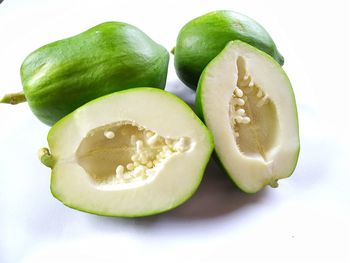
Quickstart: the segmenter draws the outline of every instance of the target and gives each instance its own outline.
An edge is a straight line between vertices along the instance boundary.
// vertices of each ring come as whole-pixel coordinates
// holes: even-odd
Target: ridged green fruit
[[[51,125],[83,104],[96,98],[113,92],[140,86],[165,88],[169,55],[165,48],[155,42],[144,33],[134,26],[120,22],[107,22],[98,25],[78,35],[51,43],[36,50],[25,59],[21,67],[21,76],[25,97],[33,113],[44,123]],[[14,96],[6,96],[1,102],[14,103],[21,100]]]
[[[185,84],[193,89],[196,89],[199,78],[204,68],[212,59],[218,55],[229,41],[236,40],[240,40],[249,44],[263,51],[271,56],[282,66],[284,62],[284,59],[277,49],[274,42],[266,30],[254,20],[244,15],[231,11],[214,11],[194,19],[186,24],[179,33],[176,44],[175,51],[175,67],[178,76]]]

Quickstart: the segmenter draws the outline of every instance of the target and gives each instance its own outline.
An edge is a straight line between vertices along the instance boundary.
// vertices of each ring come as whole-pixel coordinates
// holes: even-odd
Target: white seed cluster
[[[264,93],[260,87],[256,85],[255,84],[250,76],[246,73],[243,78],[243,81],[239,84],[242,86],[244,86],[245,92],[246,94],[250,94],[255,91],[255,96],[259,99],[256,104],[256,107],[262,107],[267,101],[267,95],[265,94]]]
[[[250,123],[250,118],[246,115],[246,111],[243,107],[245,104],[247,100],[247,96],[245,96],[243,90],[238,87],[235,87],[234,93],[232,97],[232,101],[231,108],[232,106],[231,113],[231,120],[235,123],[246,124]]]
[[[148,131],[147,130],[142,138],[138,138],[134,135],[131,135],[130,140],[130,144],[135,150],[130,158],[131,162],[125,165],[117,165],[115,180],[118,182],[122,183],[145,179],[154,174],[156,166],[176,154],[187,151],[190,146],[189,140],[185,138],[176,139],[164,138],[156,133]]]
[[[267,96],[259,86],[254,83],[251,76],[246,72],[242,79],[239,80],[234,90],[231,100],[230,106],[230,110],[231,124],[235,131],[234,133],[235,137],[239,137],[239,133],[237,129],[236,124],[247,124],[251,123],[251,117],[247,116],[246,109],[246,104],[248,100],[247,95],[256,96],[257,101],[255,106],[259,108],[264,105],[267,101]]]

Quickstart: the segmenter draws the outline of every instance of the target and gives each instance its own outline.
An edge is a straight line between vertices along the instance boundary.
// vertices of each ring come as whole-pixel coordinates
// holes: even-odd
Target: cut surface
[[[202,114],[207,125],[214,135],[215,149],[218,156],[228,174],[241,189],[247,192],[257,192],[266,185],[277,186],[277,180],[289,176],[295,168],[299,151],[298,119],[293,91],[287,76],[279,65],[270,57],[264,53],[240,41],[229,42],[225,48],[207,67],[201,76],[196,104],[198,110]]]
[[[66,205],[76,209],[102,215],[131,217],[136,216],[143,216],[162,212],[178,206],[190,197],[198,187],[213,147],[211,136],[208,130],[187,105],[175,96],[167,92],[152,88],[136,88],[106,96],[91,102],[78,109],[54,125],[49,133],[48,140],[51,154],[55,164],[52,169],[51,188],[52,194]]]

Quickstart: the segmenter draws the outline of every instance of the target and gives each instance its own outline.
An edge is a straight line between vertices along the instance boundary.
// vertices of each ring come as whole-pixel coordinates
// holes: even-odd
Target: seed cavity
[[[273,149],[276,142],[276,135],[278,131],[278,122],[276,108],[262,87],[255,81],[253,76],[249,73],[243,57],[239,57],[236,62],[238,71],[237,82],[233,91],[229,105],[229,117],[231,121],[231,126],[235,142],[242,154],[256,158],[261,158],[263,161],[268,162],[268,152]]]
[[[173,137],[164,137],[157,133],[135,123],[127,121],[123,121],[104,126],[91,130],[85,137],[80,144],[76,153],[76,158],[79,164],[87,173],[90,177],[92,182],[98,187],[103,187],[112,185],[127,184],[146,180],[150,180],[155,177],[159,170],[168,160],[177,155],[191,150],[193,143],[191,139],[187,137],[171,138]]]

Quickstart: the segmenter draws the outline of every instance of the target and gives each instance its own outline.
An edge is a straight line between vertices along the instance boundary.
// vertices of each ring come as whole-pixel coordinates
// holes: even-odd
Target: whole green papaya
[[[25,98],[34,114],[44,123],[52,125],[60,119],[80,106],[98,97],[117,91],[140,86],[161,88],[165,87],[169,57],[167,50],[155,42],[139,29],[131,25],[120,22],[107,22],[98,25],[86,31],[75,36],[48,44],[32,52],[24,61],[21,67],[21,77]],[[18,94],[4,96],[2,102],[14,104],[24,99]]]
[[[188,86],[193,89],[196,89],[199,78],[202,72],[208,63],[220,53],[229,41],[240,40],[249,44],[263,51],[271,56],[282,66],[284,62],[284,59],[277,49],[276,45],[267,31],[258,23],[254,20],[242,14],[231,11],[223,10],[211,12],[196,18],[187,23],[180,31],[177,38],[174,57],[176,72],[180,79]]]

